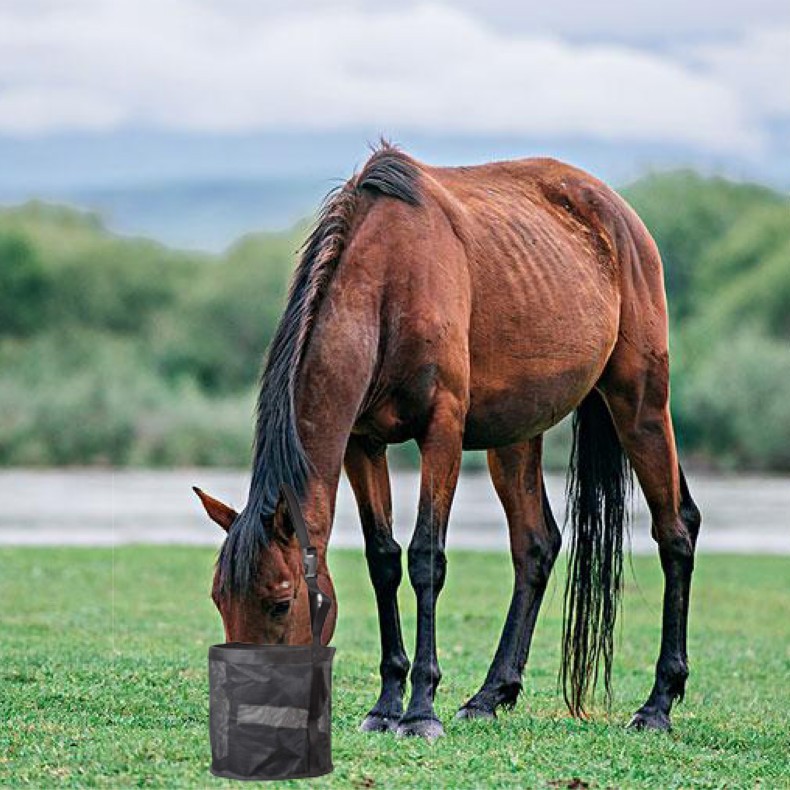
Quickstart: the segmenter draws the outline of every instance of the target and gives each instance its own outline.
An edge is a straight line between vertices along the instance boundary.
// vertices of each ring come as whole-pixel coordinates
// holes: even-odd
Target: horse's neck
[[[314,539],[323,541],[324,550],[330,533],[337,487],[348,440],[374,373],[378,349],[378,313],[375,305],[360,305],[358,300],[344,299],[345,288],[333,288],[328,298],[331,302],[322,306],[303,357],[295,393],[298,432],[311,466],[305,500],[305,514],[308,523],[315,531]]]

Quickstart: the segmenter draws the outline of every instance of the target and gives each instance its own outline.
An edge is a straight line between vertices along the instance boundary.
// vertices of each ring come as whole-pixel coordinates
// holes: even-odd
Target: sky
[[[557,152],[621,177],[651,166],[686,164],[788,186],[790,180],[790,3],[785,0],[665,0],[661,2],[470,0],[454,2],[338,2],[319,0],[0,0],[0,166],[6,175],[6,188],[48,189],[161,179],[297,173],[312,169],[345,175],[364,153],[365,143],[382,133],[438,161],[478,161],[491,157]]]

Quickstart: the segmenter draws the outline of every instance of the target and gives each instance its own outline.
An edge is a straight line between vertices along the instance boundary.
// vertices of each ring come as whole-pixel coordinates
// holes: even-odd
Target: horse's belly
[[[542,433],[557,423],[574,409],[589,391],[599,375],[599,370],[590,366],[580,369],[570,370],[543,371],[539,376],[526,375],[518,381],[506,382],[491,382],[489,386],[473,389],[470,394],[470,405],[465,424],[464,449],[484,449],[512,444],[531,438]]]
[[[559,322],[551,339],[541,336],[546,329],[533,322],[529,328],[523,327],[520,335],[508,334],[499,337],[492,331],[484,341],[472,344],[470,350],[470,404],[465,426],[464,446],[468,449],[482,449],[512,444],[536,436],[554,425],[577,407],[601,376],[617,337],[617,315],[610,312],[610,318],[594,322],[583,322],[581,327]]]

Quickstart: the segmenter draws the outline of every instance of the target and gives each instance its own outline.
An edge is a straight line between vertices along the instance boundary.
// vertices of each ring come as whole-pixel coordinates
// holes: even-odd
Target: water
[[[219,546],[224,533],[207,519],[190,486],[195,485],[237,507],[244,503],[248,480],[246,472],[184,469],[175,471],[9,470],[0,472],[0,545],[119,545],[131,543],[163,543]],[[790,477],[691,475],[688,483],[703,513],[703,527],[699,544],[700,551],[790,554]],[[504,516],[487,474],[464,474],[458,486],[448,534],[448,547],[505,550],[508,544]],[[402,545],[408,544],[416,513],[419,479],[413,471],[392,474],[395,532]],[[361,547],[361,531],[352,493],[344,478],[339,491],[332,546]],[[654,552],[645,503],[636,497],[632,544],[635,552]],[[550,501],[560,524],[564,514],[564,476],[553,474],[546,477]]]

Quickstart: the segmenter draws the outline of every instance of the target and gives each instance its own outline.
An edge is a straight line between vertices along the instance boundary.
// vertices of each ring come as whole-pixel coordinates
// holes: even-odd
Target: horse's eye
[[[291,600],[285,600],[276,602],[271,606],[271,615],[276,618],[280,618],[285,616],[289,612],[291,604]]]

